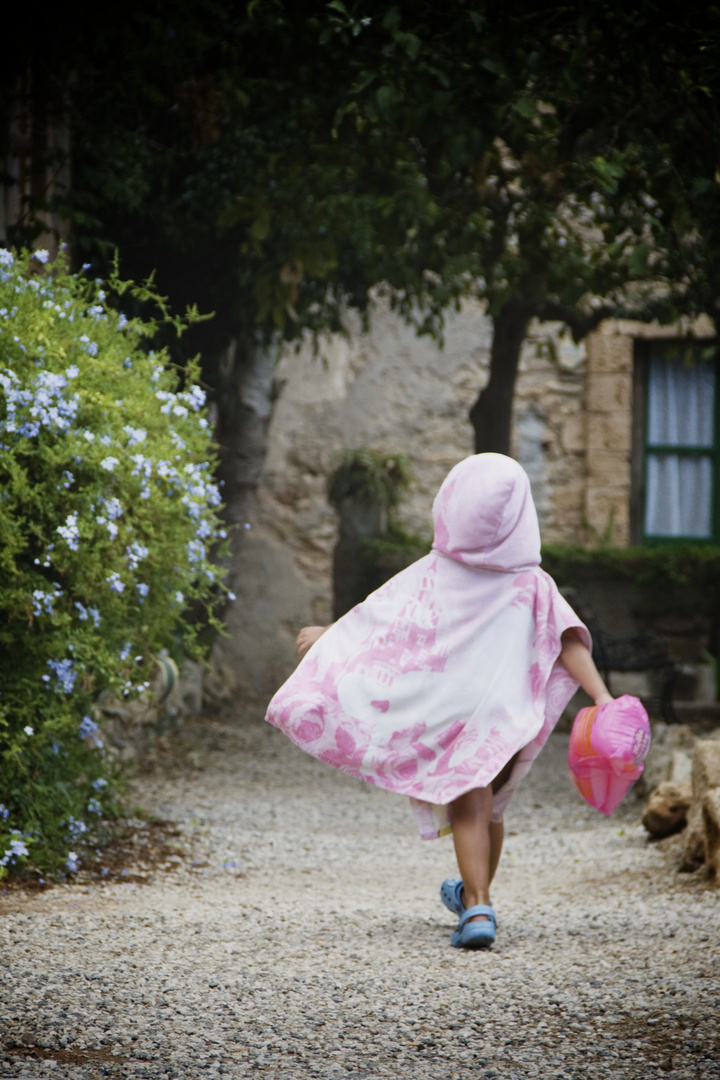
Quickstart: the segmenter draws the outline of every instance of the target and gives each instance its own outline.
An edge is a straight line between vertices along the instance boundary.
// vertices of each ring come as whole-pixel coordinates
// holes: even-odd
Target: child
[[[434,540],[431,552],[390,580],[330,627],[304,627],[296,640],[301,663],[269,703],[267,719],[308,752],[358,778],[411,797],[423,838],[452,833],[461,878],[443,882],[441,901],[460,918],[451,944],[465,948],[485,948],[495,940],[495,918],[488,891],[502,851],[504,808],[541,749],[578,684],[599,704],[612,700],[591,658],[589,633],[540,566],[540,534],[528,478],[518,462],[502,455],[487,453],[469,457],[451,469],[433,504]]]

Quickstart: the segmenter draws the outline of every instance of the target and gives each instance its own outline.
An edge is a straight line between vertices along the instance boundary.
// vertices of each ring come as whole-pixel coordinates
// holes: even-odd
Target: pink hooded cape
[[[412,798],[422,837],[431,838],[452,830],[447,805],[466,791],[489,784],[517,751],[521,751],[509,779],[494,797],[494,820],[500,820],[513,792],[546,741],[577,684],[558,661],[563,631],[575,626],[589,648],[589,634],[540,565],[540,533],[527,475],[518,463],[502,455],[486,453],[467,458],[451,470],[433,503],[434,539],[432,552],[391,579],[326,631],[271,700],[266,718],[305,751],[353,776]]]

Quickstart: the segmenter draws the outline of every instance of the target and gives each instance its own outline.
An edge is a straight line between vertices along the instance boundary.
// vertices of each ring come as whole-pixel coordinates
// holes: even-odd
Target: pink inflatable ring
[[[585,801],[605,815],[611,815],[643,771],[643,762],[650,744],[650,727],[647,712],[638,698],[624,695],[607,704],[580,709],[574,721],[569,742],[568,761],[573,782]]]

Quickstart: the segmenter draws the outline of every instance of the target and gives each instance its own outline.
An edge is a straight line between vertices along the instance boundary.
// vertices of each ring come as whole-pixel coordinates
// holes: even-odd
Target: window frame
[[[661,338],[657,339],[636,339],[634,345],[633,398],[633,424],[632,437],[630,531],[631,543],[646,545],[717,545],[720,541],[720,351],[712,338],[690,342],[686,339]],[[651,364],[660,348],[669,351],[690,349],[700,355],[709,347],[714,348],[715,384],[712,446],[692,446],[652,443],[648,442],[649,418],[649,384]],[[710,456],[713,473],[711,519],[711,535],[707,537],[647,534],[645,528],[648,455],[666,453],[687,456]]]

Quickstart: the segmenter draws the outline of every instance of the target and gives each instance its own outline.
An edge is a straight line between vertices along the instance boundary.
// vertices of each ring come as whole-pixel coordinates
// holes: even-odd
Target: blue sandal
[[[475,905],[467,909],[461,914],[458,928],[452,935],[451,944],[456,947],[470,949],[477,949],[490,947],[495,940],[496,932],[496,918],[492,907],[488,905]],[[471,921],[474,917],[481,915],[488,916],[487,920]]]
[[[456,915],[461,916],[466,910],[462,902],[461,898],[463,887],[462,879],[456,878],[449,878],[444,880],[441,886],[440,894],[442,902],[446,908]]]

